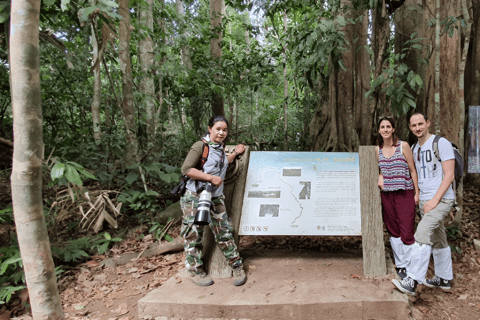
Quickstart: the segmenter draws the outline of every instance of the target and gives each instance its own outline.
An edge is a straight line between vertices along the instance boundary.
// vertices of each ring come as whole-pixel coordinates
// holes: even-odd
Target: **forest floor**
[[[184,266],[183,252],[146,257],[142,257],[126,264],[108,267],[101,262],[109,257],[102,255],[92,256],[82,263],[73,264],[65,268],[65,272],[60,275],[58,285],[66,319],[93,319],[104,320],[108,319],[125,320],[138,319],[137,302],[148,293],[176,275]],[[416,320],[425,319],[480,319],[480,252],[474,249],[473,239],[479,239],[480,191],[468,185],[465,189],[463,218],[460,229],[453,227],[448,228],[450,236],[448,241],[456,247],[452,254],[454,278],[453,286],[450,292],[419,286],[415,297],[408,297],[411,304],[411,318]],[[329,252],[338,252],[344,250],[353,250],[361,248],[361,237],[255,237],[249,236],[240,238],[240,251],[246,252],[253,250],[271,250],[281,248],[285,250],[319,250]],[[125,253],[141,253],[146,247],[154,242],[150,236],[139,237],[148,231],[146,226],[139,226],[137,221],[126,217],[121,223],[121,227],[130,231],[123,236],[123,240],[110,250],[109,256],[119,256]],[[25,290],[13,296],[9,303],[0,308],[0,320],[12,318],[23,319],[31,319],[28,307],[28,294]],[[0,228],[0,246],[7,243],[9,238],[14,231],[14,225],[2,224]],[[66,234],[64,225],[59,223],[54,231],[56,243],[70,239],[73,234]],[[5,193],[0,195],[0,209],[5,207],[9,202]],[[178,222],[169,233],[172,237],[178,236],[180,226]],[[0,190],[7,190],[3,187],[9,187],[7,180],[0,181]],[[429,269],[429,276],[433,275],[433,263]],[[450,218],[446,226],[452,223]],[[388,241],[386,250],[390,250]]]

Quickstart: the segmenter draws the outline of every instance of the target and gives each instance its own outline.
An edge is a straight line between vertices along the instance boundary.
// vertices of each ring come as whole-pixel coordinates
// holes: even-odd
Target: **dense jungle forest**
[[[396,116],[398,137],[413,143],[407,124],[408,116],[414,112],[427,114],[432,124],[430,132],[441,134],[458,145],[463,155],[470,140],[466,138],[468,106],[480,105],[480,0],[155,0],[51,0],[29,1],[40,6],[36,17],[25,13],[23,23],[39,26],[29,36],[17,41],[12,25],[15,15],[26,10],[14,1],[0,1],[0,224],[0,307],[25,287],[24,265],[15,235],[10,178],[16,179],[12,164],[16,162],[13,150],[22,147],[16,140],[42,137],[35,150],[44,149],[38,163],[43,199],[25,199],[25,205],[34,208],[45,219],[59,278],[67,266],[95,254],[106,254],[120,239],[105,231],[103,227],[119,227],[120,216],[148,227],[142,233],[172,241],[172,221],[154,221],[154,215],[178,200],[169,193],[181,178],[180,168],[191,145],[202,136],[212,115],[224,115],[230,123],[227,144],[242,143],[257,151],[298,151],[357,152],[360,145],[372,145],[376,142],[378,119],[384,116]],[[23,78],[11,71],[20,50],[40,60],[38,70]],[[15,87],[39,106],[20,110],[13,104]],[[31,133],[26,137],[14,131],[14,117],[29,128]],[[37,94],[29,90],[38,86]]]

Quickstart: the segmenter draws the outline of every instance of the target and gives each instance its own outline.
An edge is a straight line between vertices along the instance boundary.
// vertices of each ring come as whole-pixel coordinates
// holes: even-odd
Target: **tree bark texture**
[[[212,32],[215,36],[211,38],[210,50],[213,58],[217,61],[219,66],[222,55],[222,50],[220,44],[222,40],[222,18],[224,11],[224,0],[210,0],[210,17],[212,29]],[[221,93],[214,93],[212,97],[212,109],[213,115],[218,115],[225,116],[223,97]],[[216,75],[217,80],[221,79],[220,75]]]
[[[370,88],[370,76],[371,72],[369,55],[365,47],[368,45],[367,40],[368,36],[368,15],[367,11],[361,11],[356,13],[355,17],[363,15],[362,21],[354,25],[353,40],[352,46],[353,48],[355,76],[354,75],[355,93],[355,112],[356,116],[355,121],[356,131],[359,138],[360,145],[369,145],[371,141],[374,112],[373,106],[369,98],[364,97]]]
[[[287,68],[287,50],[286,43],[284,43],[283,46],[284,63],[283,68],[284,91],[283,99],[284,117],[284,142],[283,149],[284,151],[288,151],[288,112],[287,107],[288,91]],[[283,14],[284,30],[285,35],[287,32],[287,17],[286,10]]]
[[[124,18],[120,20],[119,29],[119,59],[122,78],[123,106],[123,114],[125,123],[125,127],[127,139],[127,143],[125,153],[125,160],[128,165],[133,165],[136,161],[138,154],[138,145],[136,133],[135,115],[132,86],[133,86],[131,65],[130,52],[130,21],[129,0],[119,0],[119,14]]]
[[[92,32],[93,58],[93,64],[94,62],[93,71],[94,77],[93,92],[92,107],[91,105],[94,137],[95,140],[98,144],[101,140],[100,114],[101,98],[101,75],[100,62],[102,58],[99,53],[99,45],[97,40],[96,29],[93,24],[96,24],[96,19],[92,24],[91,28]]]
[[[395,24],[395,54],[401,54],[406,41],[411,39],[411,35],[416,32],[417,34],[416,38],[423,38],[424,22],[424,14],[422,6],[423,0],[406,0],[403,6],[399,7],[395,12],[394,20]],[[402,61],[405,64],[423,79],[425,79],[425,66],[420,65],[419,61],[424,58],[422,50],[411,48],[411,49]],[[404,115],[397,119],[396,132],[397,136],[402,140],[407,141],[410,134],[410,130],[408,126],[409,115],[414,111],[410,111],[407,115]],[[424,112],[425,91],[421,90],[418,95],[416,91],[410,90],[410,92],[416,99],[416,105],[415,112]]]
[[[386,265],[385,250],[383,228],[382,212],[380,196],[380,192],[377,183],[377,179],[372,177],[378,177],[378,163],[374,146],[360,146],[359,150],[360,168],[360,183],[361,187],[360,194],[361,199],[362,237],[364,275],[368,276],[382,276],[387,274]]]
[[[435,132],[435,124],[438,118],[439,122],[440,134],[458,145],[458,133],[460,129],[460,118],[458,117],[460,110],[460,98],[458,94],[458,86],[460,74],[460,61],[461,57],[460,48],[460,33],[455,29],[451,38],[442,28],[442,33],[440,41],[440,46],[439,89],[435,84],[435,76],[437,53],[435,50],[435,28],[432,27],[425,23],[423,32],[425,37],[424,56],[428,58],[430,62],[425,71],[424,84],[424,113],[426,113],[431,123],[431,132]],[[457,16],[461,15],[461,4],[459,0],[452,0],[450,1],[442,0],[440,8],[440,21],[450,16]],[[424,16],[424,22],[435,17],[436,0],[427,0],[423,2]],[[439,111],[439,118],[435,114],[435,99],[440,100]],[[438,92],[437,96],[434,94]]]
[[[330,68],[327,94],[328,100],[324,102],[322,96],[325,92],[321,85],[321,81],[318,81],[319,103],[310,124],[309,143],[311,151],[346,151],[350,152],[358,150],[359,140],[359,133],[363,138],[362,144],[369,144],[371,139],[373,116],[372,107],[369,100],[364,97],[370,86],[370,72],[368,54],[365,49],[367,30],[367,23],[366,19],[355,24],[348,24],[342,29],[347,43],[341,57],[345,70],[336,66],[337,64],[332,56],[328,64]],[[350,11],[345,16],[346,20],[358,17],[366,12],[360,11]],[[342,5],[348,5],[350,1],[344,1]]]
[[[480,5],[477,0],[469,1],[468,7],[472,7],[472,4],[477,4],[472,9],[472,19],[473,17],[472,33],[474,37],[472,42],[470,56],[467,62],[468,67],[466,69],[466,77],[467,81],[470,85],[465,87],[466,99],[466,106],[475,106],[480,105]]]
[[[463,17],[466,22],[465,33],[465,38],[461,56],[459,81],[460,115],[460,128],[458,136],[458,145],[460,154],[465,160],[465,141],[464,137],[465,133],[464,131],[465,125],[465,82],[465,70],[468,52],[469,50],[472,21],[469,14],[466,0],[462,0],[462,9]],[[456,190],[457,194],[458,209],[455,218],[455,222],[458,226],[460,225],[463,213],[463,177],[459,183]]]
[[[140,42],[140,59],[142,75],[142,78],[140,82],[140,90],[143,96],[146,115],[146,122],[147,144],[148,145],[154,144],[156,129],[155,116],[156,112],[155,107],[155,90],[153,74],[154,60],[154,45],[151,36],[147,33],[144,38]],[[153,0],[145,0],[140,10],[140,23],[151,33],[153,33]]]
[[[11,178],[12,198],[17,235],[28,288],[33,319],[64,319],[62,307],[58,292],[54,265],[50,249],[50,244],[43,212],[42,193],[42,162],[44,149],[42,133],[42,116],[39,65],[39,22],[40,0],[18,0],[12,1],[11,14],[11,36],[10,40],[11,60],[11,90],[15,137],[14,144],[13,166]]]
[[[441,28],[440,23],[440,6],[441,0],[436,0],[435,19],[435,91],[434,95],[435,103],[435,108],[434,117],[435,115],[434,128],[435,132],[438,136],[440,133],[440,122],[439,124],[440,116],[440,104],[441,100],[440,95],[440,64],[441,66],[440,58],[441,54],[440,41],[440,32]]]
[[[386,12],[385,1],[383,1],[382,5],[378,6],[373,10],[372,17],[373,21],[372,30],[372,50],[374,54],[373,69],[373,78],[376,79],[382,75],[385,61],[389,57],[388,47],[388,43],[390,36],[391,29],[390,28],[390,19]],[[372,95],[372,101],[373,105],[372,107],[375,113],[380,116],[390,115],[390,108],[388,104],[386,95],[382,90],[386,85],[381,85],[375,89]]]

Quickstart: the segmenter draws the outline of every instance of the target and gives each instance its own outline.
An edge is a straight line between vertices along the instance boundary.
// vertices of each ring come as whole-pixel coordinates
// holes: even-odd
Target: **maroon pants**
[[[414,190],[399,190],[395,191],[389,191],[381,192],[383,219],[387,229],[391,236],[397,238],[401,238],[402,242],[407,245],[411,245],[415,242],[414,235],[415,213],[415,202],[414,198],[415,192]]]

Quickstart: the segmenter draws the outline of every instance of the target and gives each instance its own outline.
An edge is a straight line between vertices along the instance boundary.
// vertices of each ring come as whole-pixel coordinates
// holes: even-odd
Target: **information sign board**
[[[244,235],[361,235],[360,185],[359,180],[359,153],[290,152],[251,152],[250,157],[239,234]]]

